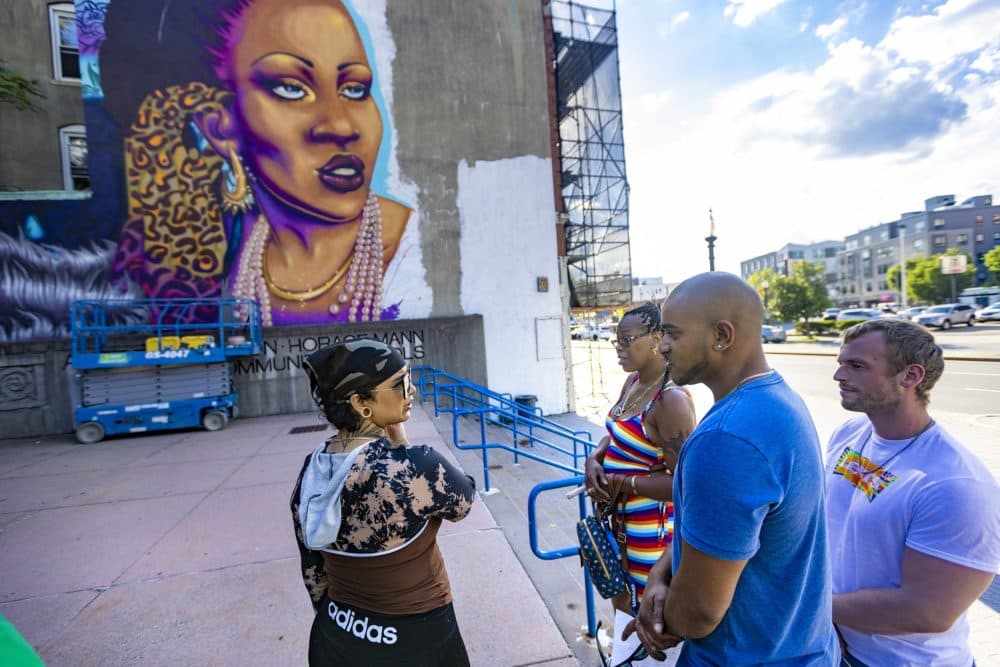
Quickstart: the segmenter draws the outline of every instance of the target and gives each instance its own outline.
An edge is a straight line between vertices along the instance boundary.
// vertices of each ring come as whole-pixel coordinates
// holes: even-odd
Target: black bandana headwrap
[[[305,359],[304,367],[309,378],[311,391],[317,401],[343,402],[348,400],[351,395],[368,392],[403,368],[406,363],[400,353],[381,342],[369,339],[361,339],[318,350]]]

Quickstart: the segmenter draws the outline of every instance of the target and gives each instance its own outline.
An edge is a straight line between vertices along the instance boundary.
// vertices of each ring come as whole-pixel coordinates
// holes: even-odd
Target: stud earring
[[[714,345],[714,347],[716,350],[720,350],[722,349],[722,345],[718,343]]]
[[[221,205],[225,211],[231,213],[244,212],[250,209],[255,203],[252,190],[248,184],[252,177],[233,147],[229,147],[228,167],[224,169],[223,181],[221,190],[222,200]]]

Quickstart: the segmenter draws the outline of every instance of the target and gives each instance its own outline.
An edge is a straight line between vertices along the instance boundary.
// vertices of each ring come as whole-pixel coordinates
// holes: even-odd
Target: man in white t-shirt
[[[865,414],[842,424],[830,438],[826,470],[827,515],[833,577],[833,618],[842,638],[846,665],[943,665],[963,667],[973,664],[965,611],[987,589],[1000,565],[1000,487],[981,461],[932,419],[927,410],[929,392],[944,371],[942,352],[926,329],[906,320],[882,319],[863,322],[846,331],[833,378],[839,384],[842,407]]]

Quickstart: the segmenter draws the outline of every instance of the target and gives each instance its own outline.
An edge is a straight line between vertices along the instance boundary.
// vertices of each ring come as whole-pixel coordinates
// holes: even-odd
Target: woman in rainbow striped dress
[[[626,313],[619,322],[615,344],[621,367],[630,373],[623,386],[619,399],[606,418],[607,434],[586,463],[586,490],[599,507],[611,513],[625,568],[630,580],[630,591],[611,600],[615,608],[634,616],[641,599],[650,569],[670,543],[673,531],[672,474],[681,446],[697,423],[690,393],[666,380],[666,362],[657,350],[659,339],[659,310],[654,304],[648,303]]]

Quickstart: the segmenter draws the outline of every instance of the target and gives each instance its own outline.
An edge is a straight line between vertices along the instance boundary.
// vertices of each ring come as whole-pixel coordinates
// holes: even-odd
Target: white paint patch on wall
[[[566,412],[568,406],[564,359],[554,358],[548,351],[561,348],[561,327],[549,327],[550,318],[559,318],[561,309],[554,207],[550,160],[530,155],[490,162],[459,163],[457,204],[461,227],[461,303],[464,314],[483,314],[489,387],[495,391],[536,395],[545,414]],[[536,281],[538,277],[548,278],[548,292],[537,292]]]

